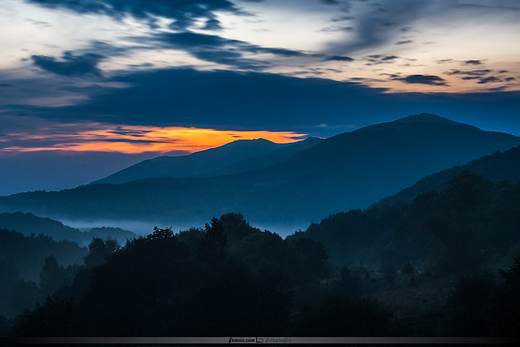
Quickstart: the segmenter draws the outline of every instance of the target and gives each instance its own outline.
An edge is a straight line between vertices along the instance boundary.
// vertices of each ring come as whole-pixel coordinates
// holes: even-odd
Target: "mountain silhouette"
[[[418,114],[391,122],[373,125],[326,139],[271,165],[254,170],[210,177],[160,178],[150,178],[118,184],[97,184],[56,192],[32,192],[0,197],[0,211],[22,211],[50,217],[75,219],[125,219],[158,221],[193,222],[203,220],[229,212],[242,212],[245,217],[255,223],[307,223],[321,219],[332,213],[367,207],[385,197],[396,193],[430,174],[458,165],[462,165],[498,150],[503,151],[520,145],[520,138],[509,134],[484,131],[472,126],[455,122],[431,114]],[[214,172],[225,172],[225,167],[234,163],[215,164]]]
[[[143,161],[113,174],[105,178],[92,182],[91,184],[107,183],[118,184],[148,178],[172,178],[205,177],[237,173],[262,168],[283,160],[297,152],[312,146],[321,140],[316,138],[309,138],[300,142],[285,144],[278,144],[264,139],[248,140],[237,140],[222,146],[182,156],[163,156]]]

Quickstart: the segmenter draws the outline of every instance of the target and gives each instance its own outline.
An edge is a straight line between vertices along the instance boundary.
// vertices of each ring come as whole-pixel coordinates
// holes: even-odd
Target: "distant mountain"
[[[498,150],[504,151],[520,145],[520,138],[509,134],[483,131],[475,127],[428,114],[419,114],[391,122],[373,125],[326,139],[283,160],[257,170],[212,177],[168,178],[157,178],[134,181],[121,184],[98,184],[55,192],[32,192],[0,197],[0,210],[30,212],[58,218],[155,220],[182,222],[199,222],[229,212],[240,212],[254,224],[277,223],[310,223],[336,212],[364,208],[413,184],[425,176],[493,153]]]
[[[313,137],[303,141],[289,144],[278,144],[264,139],[248,140],[238,140],[222,146],[183,156],[164,156],[144,161],[117,172],[105,178],[92,182],[91,184],[107,183],[118,184],[148,178],[172,178],[205,177],[244,172],[268,166],[283,160],[297,152],[315,145],[321,140]]]
[[[29,236],[33,233],[36,237],[41,234],[52,237],[55,241],[69,240],[77,243],[81,246],[85,246],[89,244],[93,237],[97,237],[104,238],[111,237],[118,240],[121,244],[125,243],[127,238],[133,238],[137,237],[136,233],[118,228],[108,228],[106,227],[89,229],[89,231],[83,232],[77,229],[69,227],[58,221],[48,218],[39,217],[29,213],[16,212],[14,213],[0,213],[0,227],[9,230],[14,230],[24,235]]]
[[[497,183],[501,181],[509,181],[516,184],[520,182],[520,147],[516,147],[504,152],[497,151],[492,155],[484,156],[465,165],[453,167],[425,177],[420,180],[410,187],[404,189],[394,195],[384,198],[377,205],[391,205],[400,202],[404,202],[411,203],[416,196],[422,193],[433,190],[440,191],[444,188],[444,183],[458,175],[463,171],[470,171],[477,172],[485,178]]]

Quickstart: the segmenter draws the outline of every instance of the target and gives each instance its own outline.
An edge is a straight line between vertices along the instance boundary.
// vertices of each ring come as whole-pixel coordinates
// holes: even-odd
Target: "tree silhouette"
[[[204,231],[198,245],[197,254],[199,260],[213,271],[224,261],[226,253],[225,251],[227,240],[227,233],[225,232],[223,223],[218,219],[214,217],[211,221],[211,225],[206,223]]]
[[[88,255],[85,258],[85,266],[90,268],[98,266],[102,264],[105,260],[107,256],[120,249],[120,244],[119,246],[118,241],[110,237],[105,240],[101,238],[94,237],[88,247],[89,251]]]
[[[227,236],[227,242],[226,244],[227,248],[238,242],[242,239],[252,234],[257,234],[261,232],[258,228],[253,227],[246,221],[241,213],[228,213],[222,215],[219,219],[223,226],[225,232]]]

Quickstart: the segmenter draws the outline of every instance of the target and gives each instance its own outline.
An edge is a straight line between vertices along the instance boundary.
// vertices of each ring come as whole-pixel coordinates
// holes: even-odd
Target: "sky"
[[[183,155],[241,139],[265,138],[278,143],[298,141],[310,136],[328,137],[372,124],[391,121],[413,114],[426,112],[491,131],[500,131],[520,136],[520,0],[508,0],[214,0],[1,0],[0,6],[0,195],[33,190],[56,190],[69,188],[98,179],[145,159],[163,155]]]

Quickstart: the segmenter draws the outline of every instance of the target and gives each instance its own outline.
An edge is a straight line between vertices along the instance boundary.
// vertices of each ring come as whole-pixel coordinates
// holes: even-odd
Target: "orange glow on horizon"
[[[292,132],[252,131],[241,131],[172,127],[126,126],[111,126],[89,123],[96,129],[77,131],[70,130],[60,131],[49,129],[48,133],[32,134],[9,134],[10,139],[15,139],[18,144],[22,141],[41,142],[42,146],[34,145],[29,147],[17,146],[7,146],[0,150],[7,152],[63,151],[70,151],[83,152],[88,151],[117,152],[129,154],[135,154],[147,152],[153,152],[164,153],[174,151],[195,152],[220,146],[236,140],[255,139],[262,138],[277,143],[287,143],[299,141],[306,135]]]

